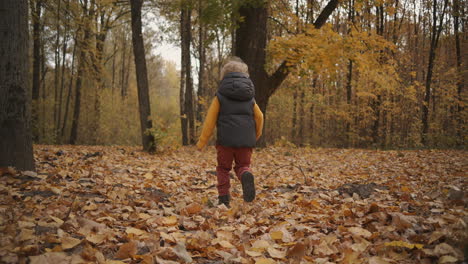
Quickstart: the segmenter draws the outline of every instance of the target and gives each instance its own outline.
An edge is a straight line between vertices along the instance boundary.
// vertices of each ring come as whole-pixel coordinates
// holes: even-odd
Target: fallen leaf
[[[126,233],[129,234],[133,234],[139,236],[148,234],[147,233],[147,232],[143,230],[137,228],[131,227],[127,227],[126,229]]]
[[[385,246],[400,247],[405,247],[411,249],[415,248],[420,249],[424,248],[423,247],[423,244],[412,244],[407,242],[401,241],[391,241],[393,242],[388,242],[384,243]]]
[[[449,255],[445,255],[440,258],[438,263],[441,264],[450,263],[454,263],[459,261],[458,259],[454,257]]]
[[[68,236],[65,236],[61,238],[61,245],[64,250],[72,248],[76,246],[81,243],[81,240]]]
[[[251,257],[259,257],[263,255],[263,253],[258,251],[245,250],[245,253]]]
[[[174,253],[182,260],[186,263],[191,263],[193,260],[190,254],[187,250],[185,246],[185,245],[178,243],[173,249]]]
[[[129,242],[124,244],[119,247],[119,249],[115,255],[114,258],[120,259],[124,259],[129,258],[136,254],[137,252],[137,245],[135,241],[131,241]]]
[[[267,251],[269,255],[273,258],[282,259],[286,257],[286,252],[280,251],[270,246],[270,247],[267,248]]]
[[[177,216],[170,216],[168,217],[164,217],[163,220],[163,224],[167,226],[169,226],[176,225],[178,222]]]
[[[369,258],[369,264],[391,264],[391,262],[390,262],[385,259],[381,257],[375,256]]]
[[[360,227],[351,227],[347,229],[354,235],[366,238],[370,238],[372,235],[372,233],[365,229]]]
[[[274,259],[268,258],[258,258],[257,260],[256,258],[255,264],[274,264],[277,262],[273,260]]]
[[[233,246],[229,241],[223,240],[221,241],[219,241],[218,244],[225,248],[234,248],[234,244]]]
[[[281,231],[274,231],[270,233],[270,235],[271,239],[276,240],[282,240],[283,238],[283,232]]]

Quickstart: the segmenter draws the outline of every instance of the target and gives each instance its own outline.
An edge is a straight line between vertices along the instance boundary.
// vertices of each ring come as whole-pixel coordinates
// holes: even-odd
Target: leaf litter
[[[257,198],[253,203],[243,203],[240,182],[233,179],[231,192],[232,200],[231,209],[217,203],[216,177],[212,174],[216,164],[215,152],[211,149],[200,154],[191,147],[151,156],[132,147],[50,146],[35,146],[36,172],[20,172],[10,168],[0,168],[0,262],[5,263],[167,263],[386,263],[459,263],[465,259],[468,241],[467,182],[468,160],[466,152],[453,150],[383,151],[348,149],[301,149],[273,147],[256,150],[253,159],[253,170],[256,178]]]

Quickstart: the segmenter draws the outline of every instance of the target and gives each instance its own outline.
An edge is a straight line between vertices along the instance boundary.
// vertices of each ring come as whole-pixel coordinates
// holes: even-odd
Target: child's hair
[[[244,63],[241,58],[237,57],[233,56],[235,57],[230,57],[224,65],[221,71],[220,78],[221,79],[223,79],[227,73],[234,72],[240,72],[245,74],[249,76],[248,68],[247,64]]]

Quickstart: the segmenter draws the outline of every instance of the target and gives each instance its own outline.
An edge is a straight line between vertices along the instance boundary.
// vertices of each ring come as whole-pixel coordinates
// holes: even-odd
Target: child
[[[216,144],[217,154],[217,177],[218,183],[217,187],[219,196],[219,204],[224,204],[229,207],[230,197],[229,191],[230,185],[229,171],[231,170],[233,159],[235,162],[234,170],[242,185],[244,201],[249,202],[253,201],[255,197],[255,192],[254,177],[250,169],[252,150],[262,133],[263,121],[263,114],[254,99],[255,93],[254,85],[249,77],[248,70],[248,66],[239,58],[233,57],[223,67],[221,73],[222,79],[215,97],[209,107],[200,138],[196,146],[200,151],[206,145],[213,132],[215,124],[217,128],[217,140]]]

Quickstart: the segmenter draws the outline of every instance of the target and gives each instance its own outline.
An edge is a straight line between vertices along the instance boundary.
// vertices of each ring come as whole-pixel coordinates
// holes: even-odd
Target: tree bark
[[[199,55],[199,70],[198,79],[197,102],[197,121],[201,124],[203,121],[203,117],[202,113],[204,112],[204,106],[202,103],[202,99],[206,99],[206,89],[204,80],[205,76],[206,50],[205,44],[206,34],[205,26],[202,20],[203,10],[203,0],[199,0],[198,3],[199,28],[199,51],[198,49]]]
[[[33,25],[33,60],[32,83],[32,101],[33,99],[36,103],[40,97],[41,76],[41,18],[42,0],[38,0],[34,1],[31,1],[32,23]],[[39,104],[34,104],[32,111],[32,121],[33,141],[39,141],[39,128],[38,130],[39,122]]]
[[[137,83],[139,107],[141,132],[143,148],[145,151],[152,152],[156,151],[156,142],[154,137],[151,133],[152,125],[152,120],[150,119],[151,111],[150,109],[149,92],[147,71],[144,44],[142,33],[142,26],[141,13],[143,2],[143,0],[130,0],[131,10],[132,41]]]
[[[68,118],[69,109],[72,91],[73,85],[73,81],[74,71],[76,52],[77,47],[77,43],[78,33],[75,37],[75,43],[73,47],[73,51],[72,56],[70,74],[70,78],[68,86],[68,92],[66,101],[65,108],[64,116],[60,134],[61,136],[62,142],[66,140],[64,140],[66,126]]]
[[[37,0],[31,4],[32,13],[33,35],[33,73],[32,80],[33,78],[32,87],[32,100],[39,100],[40,82],[40,75],[41,53],[41,24],[41,18],[42,0]]]
[[[59,79],[61,63],[60,58],[60,33],[61,35],[60,28],[60,16],[61,0],[57,1],[56,20],[56,38],[54,48],[54,59],[55,63],[54,70],[54,108],[53,114],[54,118],[53,123],[54,132],[54,137],[56,140],[58,133],[58,121],[59,123],[58,111]]]
[[[261,4],[259,5],[242,5],[239,10],[239,14],[243,18],[236,31],[235,52],[236,56],[240,57],[249,67],[249,72],[256,89],[256,101],[263,113],[266,122],[267,116],[267,108],[269,99],[279,87],[289,74],[287,63],[286,61],[282,62],[276,71],[272,75],[268,75],[264,67],[266,60],[267,26],[268,9],[267,4]],[[338,5],[339,0],[330,0],[313,24],[315,28],[319,28],[323,26],[328,18]],[[265,133],[257,144],[260,146],[266,146]],[[269,123],[265,122],[266,126]]]
[[[436,50],[438,43],[439,38],[443,27],[443,22],[445,11],[449,0],[445,0],[443,8],[440,18],[439,26],[437,23],[437,1],[433,1],[433,8],[432,15],[433,21],[431,33],[431,41],[430,45],[429,54],[428,66],[425,84],[425,94],[423,106],[422,125],[423,123],[422,136],[422,142],[424,146],[428,144],[429,118],[429,111],[431,95],[431,86],[432,78],[434,63],[436,56]]]
[[[454,23],[455,45],[456,52],[457,78],[457,96],[458,102],[456,107],[457,113],[456,112],[457,128],[457,135],[459,144],[463,144],[464,140],[463,139],[463,132],[462,134],[463,126],[463,119],[462,115],[463,109],[463,103],[462,105],[463,100],[462,96],[464,85],[463,79],[462,58],[461,54],[460,33],[459,29],[460,21],[460,0],[454,0],[453,9]]]
[[[193,103],[193,82],[191,74],[191,59],[190,46],[192,37],[191,32],[191,9],[188,5],[188,3],[183,2],[181,8],[180,32],[181,34],[181,79],[180,96],[182,140],[182,145],[194,144],[195,138],[194,132],[195,128],[194,126],[195,122]]]
[[[0,1],[0,33],[2,37],[0,45],[0,92],[0,167],[12,166],[22,170],[35,170],[33,155],[32,136],[30,123],[31,113],[31,91],[29,87],[28,75],[29,67],[28,42],[28,5],[27,0],[19,0],[15,1]]]
[[[90,27],[90,20],[93,16],[93,7],[91,6],[88,13],[88,1],[84,0],[82,5],[83,11],[83,19],[84,33],[83,39],[79,43],[80,54],[79,57],[77,74],[76,78],[75,93],[75,101],[71,132],[70,139],[70,144],[77,144],[79,123],[81,104],[81,91],[82,85],[85,69],[89,64],[87,60],[87,50],[89,46],[89,41],[91,36]]]
[[[297,89],[294,89],[293,94],[293,109],[292,122],[291,137],[291,141],[297,144],[297,107],[298,93]]]
[[[185,11],[184,28],[185,37],[182,39],[185,43],[183,52],[185,53],[185,81],[186,81],[185,88],[185,111],[187,116],[188,126],[188,138],[189,144],[195,144],[195,126],[194,103],[194,93],[192,73],[191,60],[191,43],[192,39],[191,20],[191,16],[192,10],[188,6]]]

